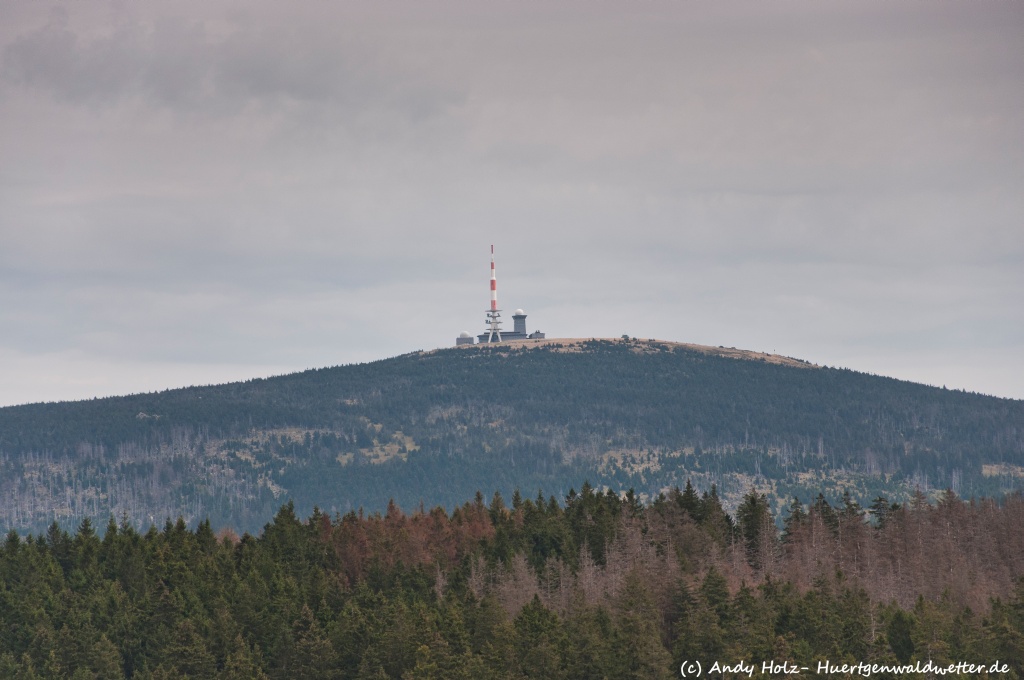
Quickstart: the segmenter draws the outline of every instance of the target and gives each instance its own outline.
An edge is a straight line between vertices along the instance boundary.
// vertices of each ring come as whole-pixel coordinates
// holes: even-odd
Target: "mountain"
[[[404,508],[457,504],[478,490],[563,495],[586,480],[598,488],[633,489],[646,500],[691,478],[699,490],[715,485],[728,508],[753,486],[766,493],[776,513],[796,495],[806,502],[821,494],[834,499],[846,492],[866,505],[879,494],[897,502],[918,489],[928,494],[948,487],[962,496],[996,496],[1020,488],[1024,473],[1024,401],[946,390],[767,354],[651,340],[620,339],[531,341],[418,352],[366,364],[334,367],[245,382],[75,402],[37,404],[0,408],[0,527],[36,532],[55,520],[71,526],[88,516],[103,522],[110,515],[144,526],[181,515],[189,522],[208,516],[214,525],[255,531],[289,498],[301,513],[383,509],[391,498]]]

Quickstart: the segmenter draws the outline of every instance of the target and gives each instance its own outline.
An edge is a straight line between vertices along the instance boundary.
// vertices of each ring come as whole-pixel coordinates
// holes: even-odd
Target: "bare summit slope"
[[[598,342],[626,345],[632,351],[638,353],[651,353],[679,348],[726,358],[758,361],[801,368],[817,368],[817,365],[798,359],[781,355],[739,349],[732,347],[713,346],[652,339],[642,340],[635,338],[619,337],[621,338],[555,338],[516,340],[490,344],[491,348],[504,346],[527,348],[545,347],[560,352],[573,352],[582,351],[589,343]],[[462,345],[458,349],[471,350],[482,345]]]

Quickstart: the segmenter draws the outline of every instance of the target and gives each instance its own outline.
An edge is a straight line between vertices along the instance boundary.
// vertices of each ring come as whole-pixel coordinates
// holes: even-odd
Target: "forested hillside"
[[[716,494],[674,489],[645,507],[631,494],[598,493],[586,485],[563,499],[477,498],[448,513],[442,508],[406,514],[392,503],[383,514],[298,517],[289,503],[258,536],[216,535],[207,520],[191,531],[181,519],[143,533],[111,519],[101,538],[87,520],[71,536],[55,524],[40,536],[7,535],[0,556],[0,678],[266,679],[270,678],[431,679],[650,679],[678,677],[681,662],[753,663],[757,676],[764,661],[816,669],[818,663],[901,665],[1004,664],[1008,670],[988,677],[1019,678],[1024,672],[1024,543],[1024,499],[1014,494],[1000,506],[990,501],[966,503],[947,492],[934,507],[919,496],[903,507],[879,497],[868,514],[849,498],[836,507],[822,499],[792,503],[781,534],[770,519],[766,499],[752,490],[744,496],[734,518],[725,512]],[[875,672],[877,678],[926,676]]]
[[[72,527],[88,516],[103,524],[111,513],[141,529],[182,514],[189,523],[208,516],[214,525],[254,531],[288,498],[305,514],[317,504],[330,514],[383,509],[390,497],[405,507],[451,505],[479,490],[509,494],[516,488],[562,495],[583,478],[599,488],[633,489],[646,500],[689,479],[702,491],[715,484],[727,508],[734,508],[752,484],[764,493],[777,516],[794,494],[807,499],[821,492],[834,502],[846,491],[863,504],[882,493],[899,502],[918,489],[933,498],[946,487],[965,497],[998,496],[1024,482],[1024,402],[942,389],[777,357],[733,350],[637,340],[595,340],[474,346],[411,354],[368,364],[336,367],[241,383],[68,403],[37,404],[0,409],[0,527],[39,531],[55,520]]]

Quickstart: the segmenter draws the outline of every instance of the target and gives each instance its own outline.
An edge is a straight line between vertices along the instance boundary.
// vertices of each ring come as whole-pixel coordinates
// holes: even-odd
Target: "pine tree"
[[[216,677],[216,660],[191,619],[184,619],[177,625],[173,636],[165,651],[161,665],[168,670],[173,669],[186,676],[191,680],[201,680],[212,679]]]
[[[914,620],[913,616],[897,608],[893,613],[887,626],[886,635],[891,651],[901,664],[909,663],[915,652],[913,637]]]
[[[728,546],[733,537],[734,525],[731,517],[724,511],[717,493],[717,486],[713,484],[709,492],[702,494],[700,514],[702,518],[700,525],[710,538],[723,548]]]
[[[738,527],[743,543],[748,564],[756,570],[763,570],[773,562],[776,543],[776,530],[765,494],[759,494],[752,488],[745,496],[737,511]]]
[[[807,518],[807,514],[804,510],[802,504],[795,495],[788,509],[788,513],[783,521],[784,528],[782,535],[782,543],[787,544],[794,540],[794,535],[800,530]]]
[[[122,658],[117,648],[105,635],[101,634],[90,651],[90,659],[89,668],[97,680],[117,680],[125,677]]]
[[[774,627],[774,615],[765,599],[755,597],[754,592],[744,584],[732,599],[729,624],[725,632],[733,647],[733,654],[739,654],[738,658],[750,659],[756,666],[767,660],[775,660],[774,653],[775,640]]]
[[[688,478],[684,489],[682,493],[678,498],[678,504],[689,516],[694,522],[699,523],[704,519],[704,515],[702,505],[699,496],[693,487],[689,478]]]
[[[615,602],[616,620],[616,653],[615,658],[617,670],[614,677],[640,679],[675,677],[672,667],[672,658],[663,646],[657,623],[661,617],[639,570],[634,570],[627,575],[622,593]]]
[[[231,645],[225,660],[223,671],[218,680],[269,680],[257,662],[255,656],[250,650],[240,635],[236,635]]]
[[[533,678],[557,679],[563,676],[560,660],[562,643],[562,628],[557,616],[545,607],[535,595],[532,601],[522,608],[514,623],[518,663],[526,677]]]
[[[325,679],[340,677],[337,672],[337,655],[330,640],[314,616],[312,611],[307,605],[303,605],[299,619],[293,625],[292,636],[295,641],[288,672],[294,677],[320,678]]]
[[[886,497],[880,495],[874,499],[870,507],[869,512],[873,517],[877,528],[882,529],[885,525],[893,512],[899,509],[899,505],[894,503],[891,505]]]
[[[591,678],[613,677],[618,670],[616,659],[618,647],[612,622],[606,610],[602,607],[589,607],[583,602],[581,594],[577,594],[571,607],[571,614],[565,618],[566,638],[563,656],[563,665],[567,680],[587,680]]]

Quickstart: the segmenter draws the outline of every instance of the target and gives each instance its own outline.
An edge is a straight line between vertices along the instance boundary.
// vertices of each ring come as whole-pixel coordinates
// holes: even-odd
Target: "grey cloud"
[[[53,13],[44,25],[24,32],[12,39],[3,51],[4,72],[13,82],[47,91],[71,102],[110,106],[122,99],[136,97],[178,113],[205,112],[216,115],[238,115],[249,104],[273,108],[296,102],[306,105],[323,104],[352,111],[385,110],[415,119],[433,116],[452,94],[427,88],[400,73],[388,72],[386,64],[346,31],[332,24],[319,24],[299,21],[270,24],[232,23],[215,31],[202,20],[188,19],[188,12],[159,16],[148,22],[133,21],[130,17],[99,32],[78,32],[69,25],[66,11]]]
[[[449,343],[460,330],[479,331],[486,299],[487,244],[497,243],[501,304],[530,311],[530,324],[557,336],[633,335],[749,347],[936,382],[969,381],[973,365],[979,389],[1023,396],[1008,374],[1019,368],[1022,345],[1024,129],[1020,3],[930,4],[880,2],[696,3],[428,3],[202,2],[98,4],[82,0],[51,19],[35,5],[19,4],[0,32],[0,300],[0,363],[6,376],[54,361],[39,382],[61,386],[60,373],[112,372],[119,357],[164,379],[179,365],[193,383],[243,367],[256,373],[375,358]]]
[[[5,46],[3,53],[3,72],[8,78],[26,86],[43,89],[72,102],[108,102],[112,98],[118,98],[137,88],[149,67],[145,46],[141,42],[137,31],[123,26],[100,38],[85,43],[69,26],[67,11],[62,9],[53,12],[43,26],[22,33]]]

